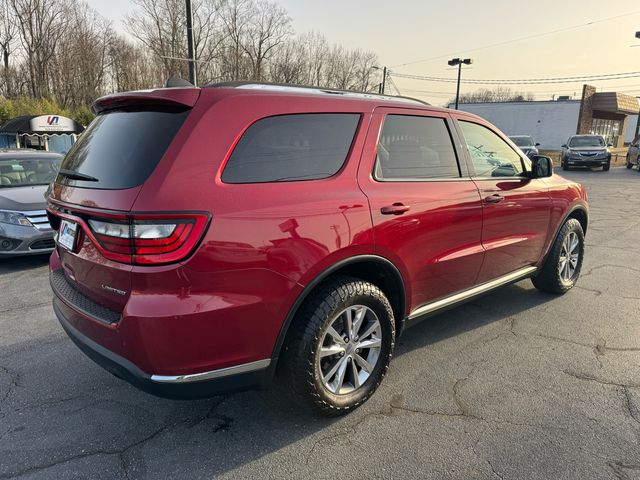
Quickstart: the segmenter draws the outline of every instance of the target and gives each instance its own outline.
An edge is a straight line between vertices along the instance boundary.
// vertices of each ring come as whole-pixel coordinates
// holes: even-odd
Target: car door
[[[541,258],[550,223],[551,203],[548,187],[544,179],[532,179],[526,173],[531,169],[529,160],[507,141],[505,137],[491,126],[475,118],[457,116],[457,124],[466,147],[466,152],[472,177],[480,192],[483,208],[482,244],[485,250],[484,261],[478,279],[479,283],[489,281],[523,268],[537,264]]]
[[[360,186],[368,198],[371,210],[376,248],[378,254],[391,260],[403,272],[411,311],[434,300],[470,287],[474,284],[482,263],[483,253],[481,242],[482,208],[478,189],[468,175],[465,163],[458,161],[462,148],[448,114],[437,111],[379,108],[373,114],[358,175]]]

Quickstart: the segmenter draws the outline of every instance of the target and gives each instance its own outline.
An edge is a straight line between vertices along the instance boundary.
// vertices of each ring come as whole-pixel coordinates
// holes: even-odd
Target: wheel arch
[[[588,224],[588,211],[586,206],[580,203],[572,206],[557,225],[553,234],[550,238],[542,259],[540,265],[544,264],[549,254],[562,226],[570,219],[576,219],[581,224],[584,234],[586,235]]]
[[[406,291],[404,279],[399,269],[388,259],[377,255],[359,255],[342,260],[323,271],[308,283],[296,299],[286,316],[276,341],[272,354],[273,360],[278,358],[296,314],[306,299],[316,288],[329,279],[339,275],[352,276],[373,283],[384,292],[392,306],[396,328],[396,336],[401,334],[406,317]]]

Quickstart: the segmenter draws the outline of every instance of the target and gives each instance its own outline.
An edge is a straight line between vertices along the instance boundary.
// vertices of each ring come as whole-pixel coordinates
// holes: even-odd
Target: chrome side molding
[[[501,277],[495,279],[472,288],[419,307],[409,314],[408,320],[412,320],[417,318],[446,308],[456,304],[461,303],[472,298],[494,289],[523,279],[531,276],[538,268],[532,266],[523,268]]]
[[[257,361],[206,372],[174,376],[152,375],[150,379],[155,382],[172,384],[177,383],[186,383],[202,381],[220,378],[232,375],[246,373],[267,368],[271,364],[271,359],[265,359]]]

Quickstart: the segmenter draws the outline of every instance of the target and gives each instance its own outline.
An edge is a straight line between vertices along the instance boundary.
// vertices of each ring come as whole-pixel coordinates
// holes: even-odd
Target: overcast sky
[[[560,77],[640,71],[640,41],[634,38],[635,32],[640,30],[640,2],[633,0],[604,1],[600,0],[495,0],[489,1],[467,0],[277,0],[290,13],[296,33],[315,30],[324,34],[330,42],[340,43],[347,47],[371,50],[377,53],[381,63],[400,73],[446,77],[454,77],[456,73],[447,66],[447,58],[459,56],[472,57],[475,63],[463,75],[469,78],[514,79]],[[441,104],[455,94],[455,84],[394,79],[402,94],[424,98],[435,104]],[[87,0],[95,9],[113,21],[117,29],[123,30],[120,19],[134,9],[129,0]],[[530,86],[510,86],[514,89],[535,93],[539,99],[553,95],[580,95],[582,83]],[[612,90],[640,96],[640,78],[592,82],[600,90]],[[478,49],[485,46],[533,35],[585,24],[594,21],[599,23],[494,47]],[[478,85],[463,86],[463,91],[476,90]],[[602,22],[603,18],[622,17]],[[424,59],[433,59],[428,61],[413,63]]]

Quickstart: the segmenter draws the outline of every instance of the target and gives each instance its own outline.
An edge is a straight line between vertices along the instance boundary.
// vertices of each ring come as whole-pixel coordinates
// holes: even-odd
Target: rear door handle
[[[494,203],[492,204],[498,203],[504,200],[504,198],[502,195],[498,194],[495,194],[485,197],[484,201],[487,203]]]
[[[410,210],[410,206],[397,202],[392,205],[385,206],[381,208],[381,213],[384,215],[400,215],[405,213]]]

